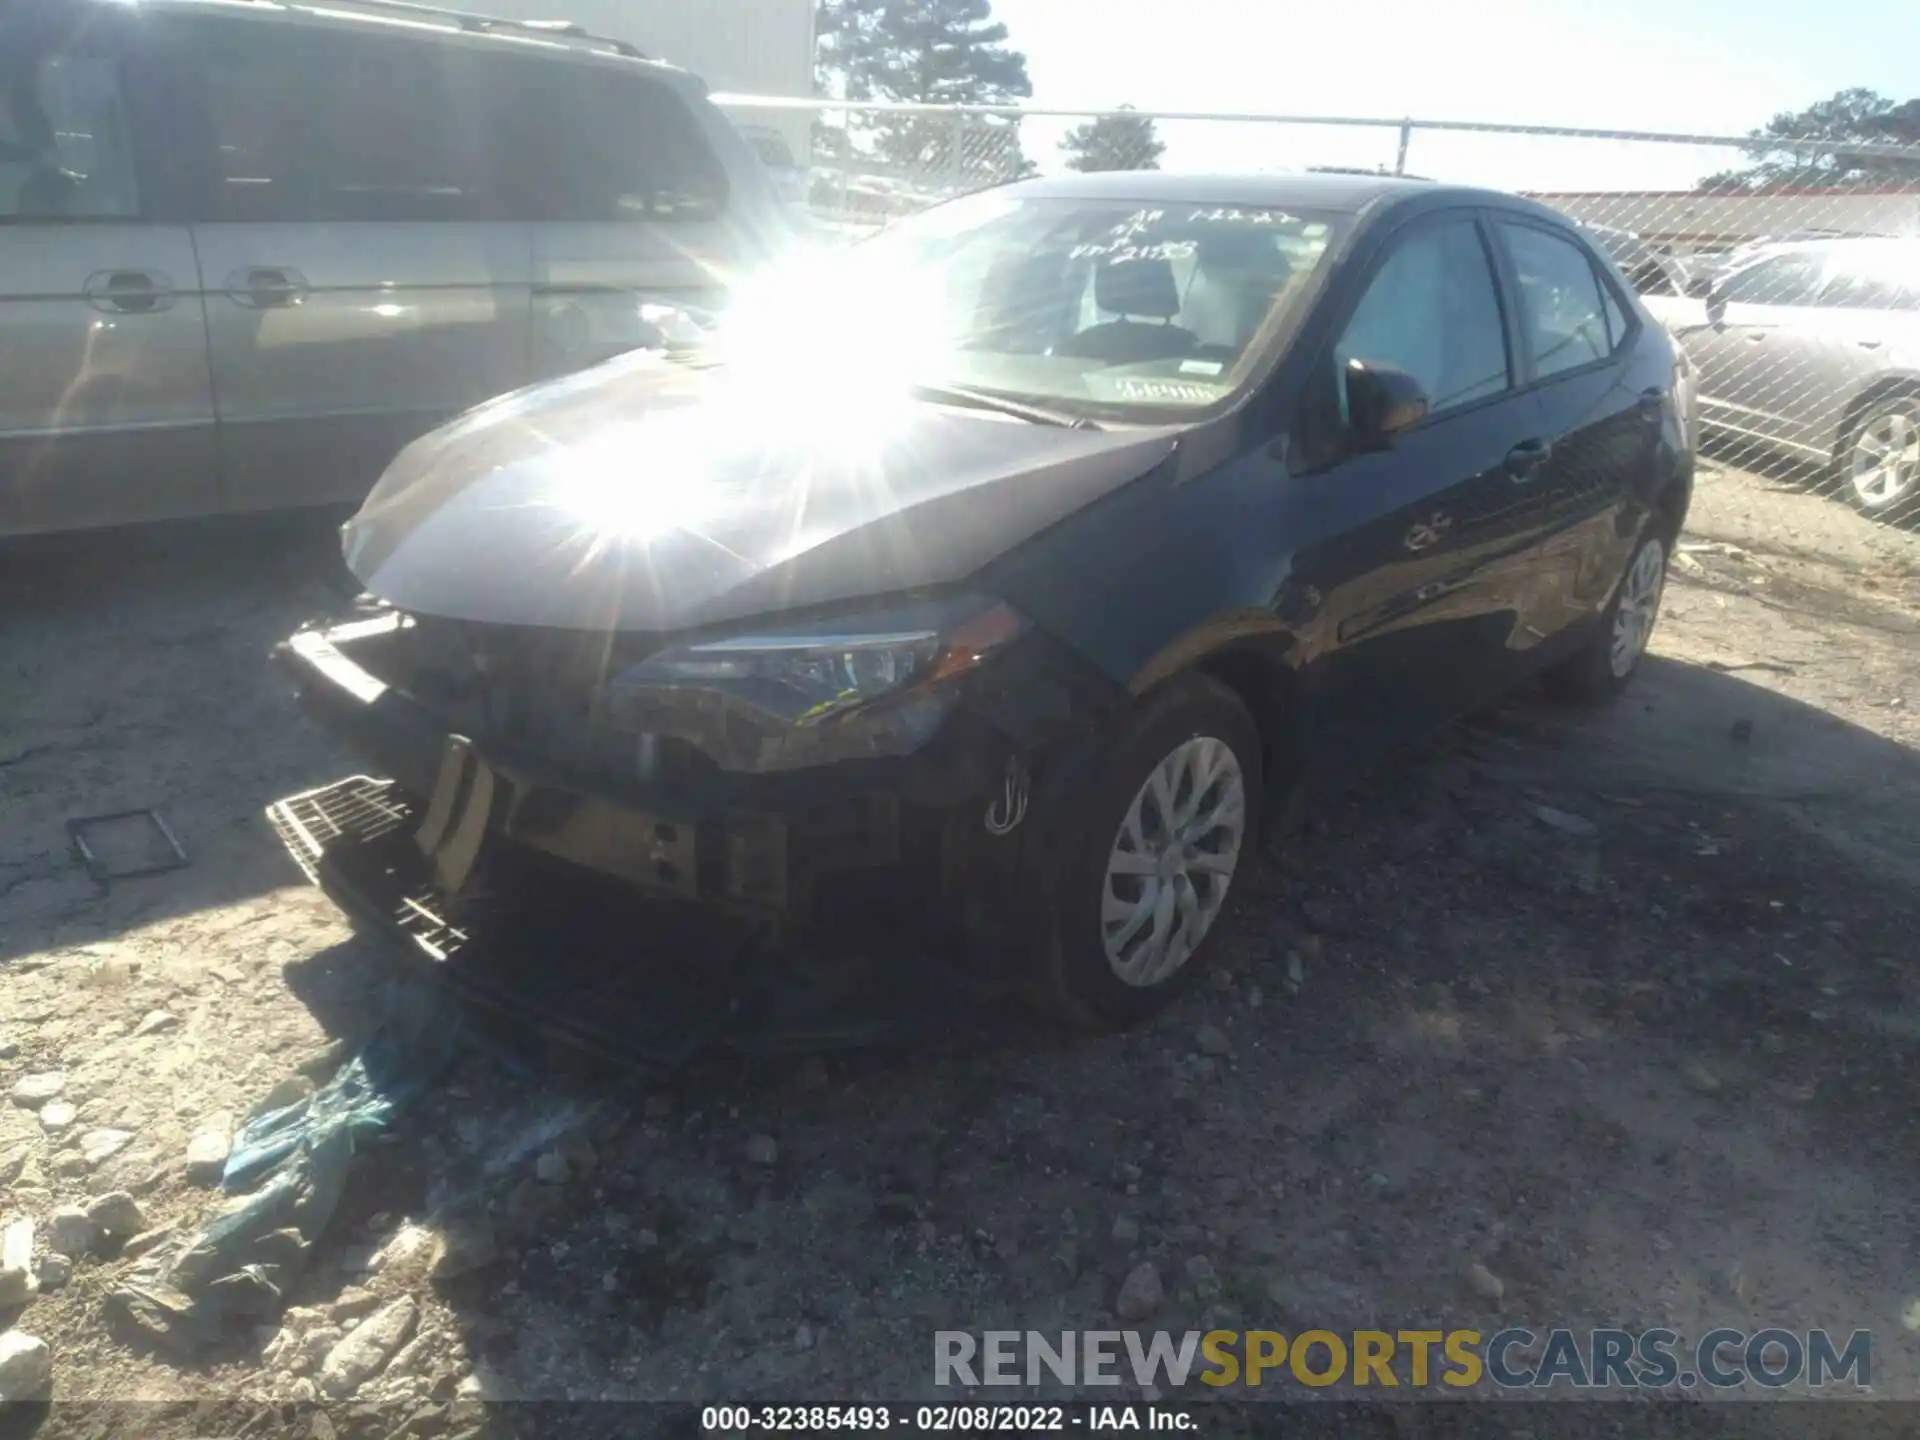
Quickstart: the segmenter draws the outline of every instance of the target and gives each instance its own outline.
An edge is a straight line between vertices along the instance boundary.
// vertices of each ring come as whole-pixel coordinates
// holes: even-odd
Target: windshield
[[[878,368],[895,381],[963,387],[1042,403],[1070,413],[1148,419],[1199,413],[1227,402],[1290,332],[1301,297],[1336,234],[1342,217],[1263,207],[1048,197],[989,192],[928,210],[779,283],[775,294],[742,308],[743,323],[728,327],[750,347],[763,347],[774,331],[785,330],[784,359],[815,374]]]

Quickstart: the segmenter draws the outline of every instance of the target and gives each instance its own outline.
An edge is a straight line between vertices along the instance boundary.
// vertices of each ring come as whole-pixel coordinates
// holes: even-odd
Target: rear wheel
[[[1547,672],[1544,678],[1549,689],[1564,698],[1583,701],[1603,701],[1617,695],[1635,674],[1654,631],[1664,590],[1670,538],[1664,526],[1645,535],[1634,551],[1599,627],[1583,648]]]
[[[1043,974],[1050,1007],[1084,1027],[1113,1028],[1143,1018],[1171,1000],[1216,931],[1236,876],[1249,857],[1258,831],[1262,773],[1258,734],[1246,708],[1228,687],[1197,673],[1170,682],[1146,701],[1121,731],[1084,800],[1076,856],[1063,875]]]
[[[1878,516],[1900,515],[1920,502],[1920,396],[1899,395],[1872,402],[1854,427],[1842,467],[1849,500],[1863,512]]]

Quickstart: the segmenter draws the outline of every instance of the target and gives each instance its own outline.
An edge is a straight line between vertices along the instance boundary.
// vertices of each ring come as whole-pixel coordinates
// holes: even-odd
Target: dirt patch
[[[1174,1010],[1136,1034],[1086,1041],[1006,1010],[966,1018],[926,1048],[769,1066],[709,1065],[664,1091],[479,1050],[357,1170],[348,1200],[278,1321],[191,1367],[125,1343],[105,1325],[103,1298],[130,1262],[90,1257],[14,1322],[50,1342],[60,1399],[171,1402],[141,1419],[142,1434],[193,1435],[213,1402],[309,1399],[320,1355],[370,1306],[410,1296],[419,1314],[406,1348],[354,1397],[391,1427],[412,1413],[459,1432],[470,1398],[783,1400],[931,1396],[935,1328],[1077,1329],[1109,1323],[1121,1279],[1152,1263],[1167,1293],[1150,1324],[1166,1328],[1548,1324],[1872,1328],[1876,1393],[1920,1398],[1920,1369],[1901,1318],[1916,1299],[1920,1004],[1910,966],[1920,887],[1919,538],[1731,471],[1707,476],[1649,669],[1619,706],[1591,715],[1523,700],[1446,736],[1317,812],[1256,865],[1216,966]],[[362,1032],[391,966],[287,865],[259,817],[266,801],[347,770],[265,673],[267,646],[332,598],[312,535],[196,536],[140,551],[99,545],[8,569],[0,699],[0,1081],[59,1070],[74,1118],[51,1133],[29,1109],[0,1109],[5,1208],[45,1223],[54,1206],[128,1189],[152,1226],[196,1224],[214,1199],[185,1176],[188,1138],[230,1121],[328,1039]],[[195,858],[190,870],[98,890],[65,854],[69,815],[157,804]],[[432,1227],[453,1214],[485,1217],[495,1255],[463,1276],[428,1277]],[[108,1129],[131,1137],[97,1166],[79,1162],[80,1136]]]

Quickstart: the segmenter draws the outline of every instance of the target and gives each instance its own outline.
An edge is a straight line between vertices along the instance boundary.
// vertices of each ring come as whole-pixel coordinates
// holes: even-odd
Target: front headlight
[[[679,738],[694,744],[727,769],[749,771],[788,769],[856,758],[909,753],[930,738],[953,704],[957,681],[1026,629],[1026,622],[1003,603],[965,597],[703,641],[661,651],[611,677],[602,710],[615,727],[643,736]]]

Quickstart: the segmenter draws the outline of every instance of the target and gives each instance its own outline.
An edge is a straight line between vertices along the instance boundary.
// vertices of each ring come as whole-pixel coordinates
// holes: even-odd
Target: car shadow
[[[248,900],[298,880],[261,816],[270,800],[340,775],[347,758],[303,719],[268,667],[267,651],[305,620],[344,606],[332,515],[316,513],[10,541],[0,568],[0,611],[7,619],[4,655],[11,689],[0,731],[0,784],[7,796],[0,846],[0,967],[15,956],[114,939],[130,929]],[[159,813],[188,854],[188,866],[165,874],[95,883],[72,854],[66,825],[76,818],[151,807]],[[109,829],[105,858],[113,869],[133,869],[154,859],[155,833],[137,826]]]
[[[1393,1153],[1422,1153],[1455,1176],[1431,1226],[1467,1225],[1449,1206],[1497,1204],[1528,1166],[1585,1163],[1569,1138],[1529,1130],[1518,1095],[1557,1096],[1596,1144],[1623,1145],[1605,1093],[1575,1102],[1529,1077],[1580,1035],[1615,1035],[1588,1063],[1634,1077],[1672,1053],[1710,1056],[1761,1030],[1783,1036],[1785,1069],[1847,1055],[1853,1078],[1822,1113],[1831,1147],[1920,1097],[1885,1027],[1902,1004],[1873,958],[1898,953],[1920,880],[1920,752],[1732,674],[1655,657],[1617,705],[1570,711],[1527,696],[1459,725],[1315,804],[1257,857],[1210,974],[1164,1016],[1125,1036],[1075,1036],[1010,1005],[951,1017],[919,1045],[763,1061],[709,1054],[665,1081],[646,1080],[509,1036],[489,1038],[364,1157],[293,1304],[325,1308],[351,1286],[434,1295],[450,1329],[446,1363],[491,1398],[717,1398],[676,1337],[705,1325],[807,1339],[798,1352],[782,1338],[727,1377],[730,1398],[827,1396],[862,1378],[866,1394],[925,1394],[923,1344],[876,1358],[860,1330],[906,1316],[910,1331],[1004,1315],[996,1294],[1064,1307],[1062,1323],[1096,1324],[1127,1249],[1099,1230],[1065,1261],[1034,1250],[1044,1217],[1138,1207],[1176,1216],[1179,1175],[1146,1192],[1112,1136],[1132,1136],[1172,1164],[1217,1110],[1254,1116],[1286,1097],[1273,1137],[1236,1159],[1254,1196],[1284,1179],[1291,1207],[1262,1221],[1299,1242],[1396,1223]],[[292,962],[285,980],[330,1034],[362,1035],[392,955],[367,937]],[[1410,1067],[1438,1067],[1509,1106],[1501,1126],[1473,1131],[1393,1120]],[[470,1272],[434,1280],[407,1246],[455,1216],[485,1216],[492,1256]],[[1639,1178],[1653,1203],[1693,1204],[1666,1159]],[[1414,1278],[1396,1303],[1458,1304],[1452,1283]],[[1830,949],[1817,971],[1779,966],[1774,951],[1808,952],[1807,931]],[[1192,1055],[1200,1024],[1225,1025],[1232,1049]],[[1513,1238],[1495,1263],[1523,1276],[1540,1263]],[[1902,1194],[1909,1162],[1889,1152],[1868,1157]],[[1355,1167],[1376,1167],[1376,1188],[1327,1189]],[[1536,1208],[1565,1181],[1526,1180]],[[1639,949],[1621,939],[1624,915],[1651,938]],[[1165,1324],[1200,1322],[1172,1296]],[[1713,998],[1647,1010],[1647,996]],[[569,1156],[560,1180],[544,1173],[546,1154]]]

